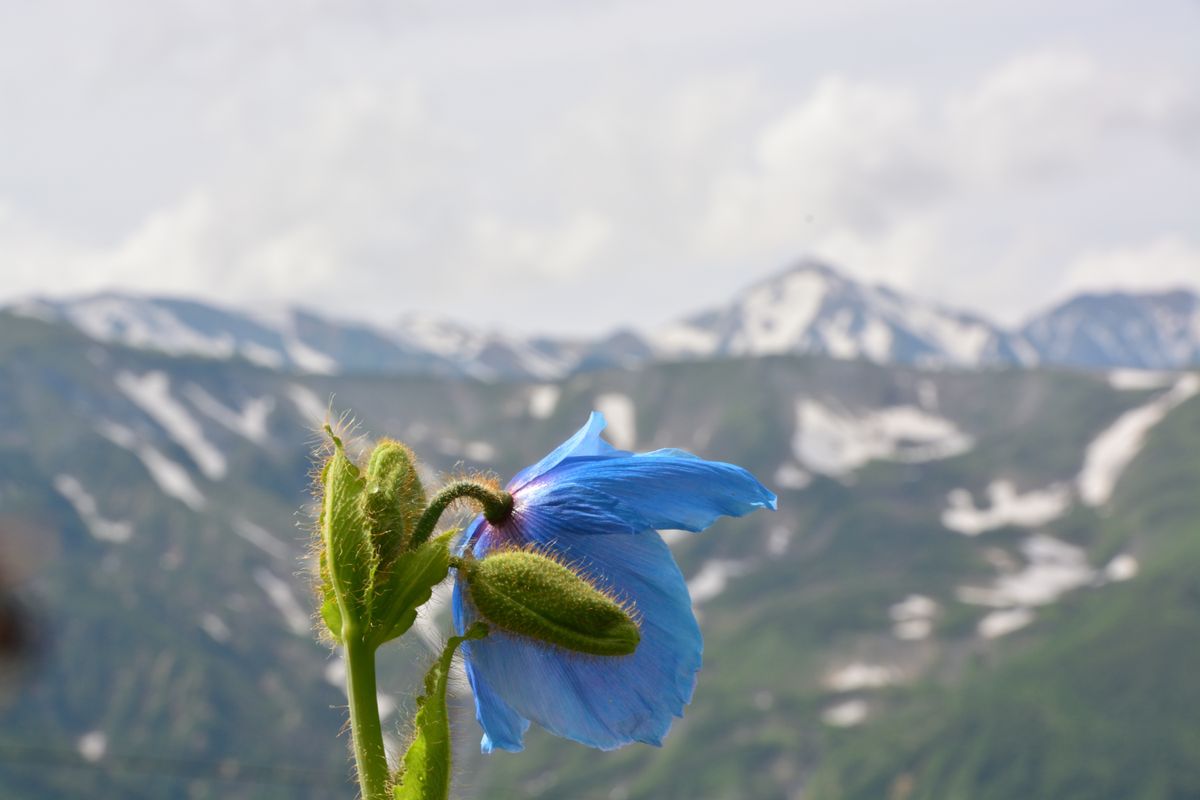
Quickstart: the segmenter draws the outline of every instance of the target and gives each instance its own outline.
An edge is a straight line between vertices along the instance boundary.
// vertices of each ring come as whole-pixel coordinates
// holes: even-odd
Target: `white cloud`
[[[783,247],[798,248],[813,230],[833,232],[846,228],[875,234],[908,211],[925,206],[943,192],[947,175],[927,134],[918,97],[908,89],[831,77],[821,81],[804,101],[769,122],[757,133],[751,164],[715,178],[702,241],[705,247],[729,254],[757,247],[760,253]]]
[[[1090,250],[1082,254],[1069,265],[1063,280],[1062,291],[1118,289],[1173,289],[1183,287],[1196,287],[1200,280],[1200,243],[1189,240],[1180,235],[1173,234],[1162,236],[1144,243],[1104,250]]]
[[[498,269],[510,278],[514,273],[560,279],[569,277],[594,264],[614,232],[610,221],[599,215],[585,212],[574,216],[561,227],[549,226],[538,229],[518,225],[488,214],[476,220],[470,229],[472,263],[482,270]]]
[[[1005,182],[1017,175],[1034,178],[1052,176],[1077,165],[1085,165],[1094,157],[1097,129],[1110,123],[1112,116],[1120,110],[1120,100],[1101,92],[1101,76],[1095,62],[1077,53],[1046,51],[1015,58],[993,70],[969,91],[951,100],[947,109],[947,121],[961,168],[984,180]]]
[[[455,218],[454,203],[470,194],[471,177],[461,168],[461,140],[429,115],[423,94],[409,82],[388,87],[355,84],[308,98],[299,124],[268,142],[247,142],[245,152],[173,202],[152,209],[133,229],[110,245],[65,247],[51,235],[0,217],[0,246],[26,256],[25,284],[44,282],[47,268],[62,284],[93,288],[106,284],[137,286],[148,291],[230,295],[246,300],[267,296],[314,303],[326,296],[344,301],[363,290],[362,278],[388,266],[427,237],[455,241],[451,233],[465,224]]]
[[[57,32],[55,11],[31,9],[0,34],[0,105],[10,109],[0,155],[0,249],[7,295],[119,287],[190,294],[244,303],[308,302],[336,313],[391,319],[414,307],[445,315],[467,308],[483,324],[593,330],[675,316],[721,300],[749,279],[805,252],[828,257],[855,273],[970,307],[1009,312],[1044,303],[1036,293],[1098,276],[1181,275],[1191,265],[1184,210],[1200,203],[1200,98],[1191,50],[1170,37],[1116,52],[1101,28],[1079,27],[1073,49],[1046,49],[1044,31],[1013,23],[1034,7],[1018,1],[995,19],[947,2],[902,12],[876,0],[806,9],[774,0],[752,0],[742,8],[667,0],[572,7],[533,1],[503,12],[480,6],[470,15],[425,3],[399,11],[368,4],[302,4],[281,17],[270,4],[206,4],[183,10],[136,2],[87,19],[88,36]],[[986,34],[959,46],[943,17],[965,21]],[[930,44],[939,44],[935,70],[922,67]],[[44,75],[37,87],[4,75]],[[17,48],[22,40],[54,46]]]
[[[815,237],[809,246],[810,250],[835,264],[855,265],[857,275],[891,286],[911,286],[927,278],[931,269],[946,263],[948,215],[939,209],[921,213],[914,212],[879,231],[862,232],[849,226],[841,226]],[[927,295],[936,298],[937,292]]]
[[[1169,280],[1200,287],[1194,252],[1171,228],[1171,217],[1140,225],[1155,246],[1087,256],[1068,267],[1070,255],[1101,240],[1126,236],[1140,228],[1124,211],[1127,164],[1141,162],[1143,172],[1174,162],[1178,171],[1166,178],[1161,197],[1137,199],[1165,208],[1200,197],[1182,176],[1189,173],[1200,181],[1198,165],[1177,162],[1196,117],[1194,95],[1152,70],[1120,71],[1079,50],[1039,50],[1004,60],[962,88],[942,94],[876,81],[825,78],[793,107],[759,128],[751,166],[739,166],[713,179],[712,203],[701,230],[702,249],[731,258],[741,255],[784,258],[805,250],[851,268],[860,275],[1009,318],[1047,301],[1057,282],[1045,276],[1067,274],[1072,289],[1107,281],[1135,289]]]
[[[1186,119],[1191,94],[1174,92],[1174,82],[1152,74],[1137,75],[1105,68],[1093,57],[1075,50],[1041,50],[1017,56],[987,73],[971,90],[950,99],[946,109],[947,130],[957,152],[952,155],[961,161],[961,169],[984,182],[1008,184],[1016,178],[1039,180],[1060,179],[1070,172],[1104,170],[1105,150],[1123,137],[1144,135],[1153,143],[1175,138],[1175,128]]]

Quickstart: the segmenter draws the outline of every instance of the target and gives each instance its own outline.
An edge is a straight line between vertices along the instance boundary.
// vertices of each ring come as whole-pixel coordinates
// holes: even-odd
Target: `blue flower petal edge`
[[[634,454],[614,448],[600,438],[605,420],[594,412],[582,429],[538,463],[520,472],[507,486],[515,499],[511,517],[496,527],[478,518],[469,526],[459,547],[480,558],[496,548],[533,545],[573,567],[590,582],[633,606],[643,637],[634,654],[621,657],[590,657],[493,629],[487,638],[462,645],[467,674],[475,696],[477,718],[484,731],[481,749],[520,751],[531,720],[559,736],[608,751],[636,741],[658,745],[691,698],[701,661],[702,641],[684,579],[658,529],[703,530],[720,516],[741,516],[760,508],[776,509],[776,497],[742,467],[706,461],[678,449]],[[460,579],[455,582],[453,601],[454,625],[461,634],[477,617]]]

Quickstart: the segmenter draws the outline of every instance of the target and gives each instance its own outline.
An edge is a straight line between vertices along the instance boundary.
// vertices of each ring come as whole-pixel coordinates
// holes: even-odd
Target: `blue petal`
[[[534,528],[551,526],[566,534],[597,534],[669,529],[700,531],[712,524],[719,516],[742,516],[760,508],[776,508],[777,498],[746,470],[731,464],[707,461],[672,451],[658,451],[635,456],[567,459],[545,475],[530,481],[520,492],[515,492],[516,505],[514,515],[518,524]]]
[[[518,473],[509,483],[507,487],[509,491],[514,492],[533,479],[552,469],[566,459],[579,456],[599,456],[626,455],[627,451],[618,450],[599,437],[606,425],[603,415],[598,412],[593,411],[585,425],[571,437],[539,461]]]
[[[488,754],[496,748],[519,753],[523,748],[523,735],[531,723],[518,714],[494,692],[488,683],[473,667],[471,647],[478,642],[467,641],[460,644],[460,650],[463,654],[465,669],[475,700],[476,718],[485,732],[481,742],[481,751]],[[459,636],[479,617],[463,603],[461,583],[456,579],[452,597],[454,627]]]
[[[657,529],[676,528],[699,531],[722,515],[740,516],[759,508],[776,508],[776,497],[744,469],[728,464],[705,461],[678,449],[636,455],[616,449],[600,439],[604,418],[594,412],[584,427],[551,454],[521,472],[507,485],[515,500],[513,514],[503,525],[493,526],[477,518],[457,545],[460,553],[472,542],[475,557],[482,557],[495,547],[536,544],[567,562],[597,586],[634,605],[643,637],[635,654],[617,658],[589,657],[493,629],[486,639],[464,644],[468,676],[476,696],[476,716],[484,730],[483,749],[519,750],[530,719],[557,735],[605,750],[636,741],[660,744],[672,721],[690,700],[700,662],[701,640],[684,581]],[[455,627],[461,632],[475,615],[457,582],[454,595]]]
[[[574,486],[560,492],[558,486],[544,485],[530,485],[516,495],[512,519],[497,532],[498,537],[508,535],[512,529],[519,528],[540,539],[548,541],[566,536],[601,534],[638,534],[654,530],[648,519],[631,508],[623,508],[620,499],[606,492],[591,488]]]
[[[453,554],[460,557],[464,554],[468,546],[475,538],[481,527],[485,524],[485,518],[481,515],[477,515],[453,543],[452,550]],[[459,635],[463,634],[460,630]]]
[[[643,636],[632,656],[604,658],[582,655],[494,630],[484,640],[471,642],[467,660],[476,685],[485,686],[490,694],[481,701],[477,695],[477,715],[485,732],[485,744],[513,749],[514,717],[533,720],[556,735],[607,751],[635,741],[658,745],[691,698],[701,660],[702,641],[683,578],[662,538],[652,531],[642,536],[597,536],[558,538],[551,543],[516,531],[519,545],[534,541],[559,555],[597,585],[634,604]],[[480,544],[493,544],[495,532],[485,531]]]

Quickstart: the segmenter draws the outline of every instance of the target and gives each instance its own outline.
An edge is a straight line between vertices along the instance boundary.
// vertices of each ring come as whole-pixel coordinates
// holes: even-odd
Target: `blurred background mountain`
[[[313,638],[307,499],[319,424],[352,413],[362,438],[400,437],[423,457],[430,482],[467,470],[512,475],[602,410],[614,444],[639,450],[671,445],[747,466],[781,496],[779,512],[722,522],[702,536],[667,535],[690,585],[707,645],[695,701],[662,747],[599,753],[533,731],[526,754],[481,757],[467,689],[455,683],[459,798],[786,800],[1193,800],[1200,790],[1200,160],[1200,4],[1193,0],[911,0],[605,0],[598,2],[159,0],[0,0],[0,798],[352,798],[341,661]],[[442,593],[411,637],[384,652],[381,705],[397,747],[425,664],[449,627]]]
[[[434,477],[463,469],[510,475],[571,433],[594,407],[606,413],[613,443],[638,450],[673,445],[749,467],[780,495],[780,511],[722,523],[704,535],[668,533],[700,617],[707,648],[696,699],[661,751],[640,746],[605,755],[534,732],[525,755],[480,757],[468,693],[457,687],[460,797],[679,798],[1195,797],[1200,790],[1196,665],[1200,657],[1200,307],[1189,292],[1076,296],[1016,329],[851,279],[827,265],[805,262],[741,292],[728,304],[655,331],[625,331],[593,340],[522,339],[424,319],[382,328],[297,310],[269,318],[193,301],[110,293],[67,300],[24,300],[0,312],[0,495],[7,564],[22,565],[17,600],[34,611],[43,644],[34,665],[3,685],[0,797],[353,797],[340,731],[343,721],[340,660],[314,641],[305,506],[315,429],[331,411],[352,410],[362,435],[395,435],[413,445]],[[383,707],[397,743],[423,666],[449,626],[442,592],[412,638],[385,653]]]

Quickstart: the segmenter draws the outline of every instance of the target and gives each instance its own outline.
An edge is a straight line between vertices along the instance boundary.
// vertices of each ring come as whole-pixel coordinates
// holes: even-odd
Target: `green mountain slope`
[[[1046,371],[940,372],[794,357],[659,365],[632,372],[581,373],[558,384],[486,383],[425,377],[287,375],[241,362],[174,357],[91,342],[68,328],[0,314],[0,530],[25,567],[22,596],[37,609],[50,643],[32,679],[0,695],[0,797],[352,797],[336,659],[311,637],[305,499],[315,427],[329,408],[352,411],[362,433],[406,439],[436,475],[487,469],[509,476],[570,434],[596,406],[609,413],[612,436],[642,449],[674,445],[747,466],[780,494],[780,512],[720,523],[702,536],[669,535],[700,612],[707,648],[695,700],[661,749],[640,746],[603,754],[532,731],[525,754],[481,757],[469,697],[460,686],[456,730],[461,797],[645,798],[1006,797],[1182,797],[1195,790],[1197,699],[1186,683],[1200,619],[1195,582],[1199,400],[1180,395],[1103,503],[1083,503],[1077,483],[1097,437],[1131,412],[1162,402],[1170,387],[1116,388],[1101,376]],[[394,734],[447,619],[441,595],[428,625],[386,655],[382,684]],[[1029,508],[1044,504],[1040,522],[1007,521],[972,536],[946,528],[952,508],[982,520],[999,481]],[[1108,571],[1120,556],[1139,570]]]
[[[1200,430],[1200,403],[1192,402],[1164,421],[1122,482],[1113,514],[1080,531],[1098,548],[1109,548],[1133,535],[1142,567],[1137,582],[1081,596],[1024,635],[1020,650],[1009,658],[978,659],[960,685],[949,692],[938,686],[924,687],[895,717],[838,748],[812,784],[813,797],[878,798],[1132,798],[1162,800],[1200,796],[1200,637]]]

